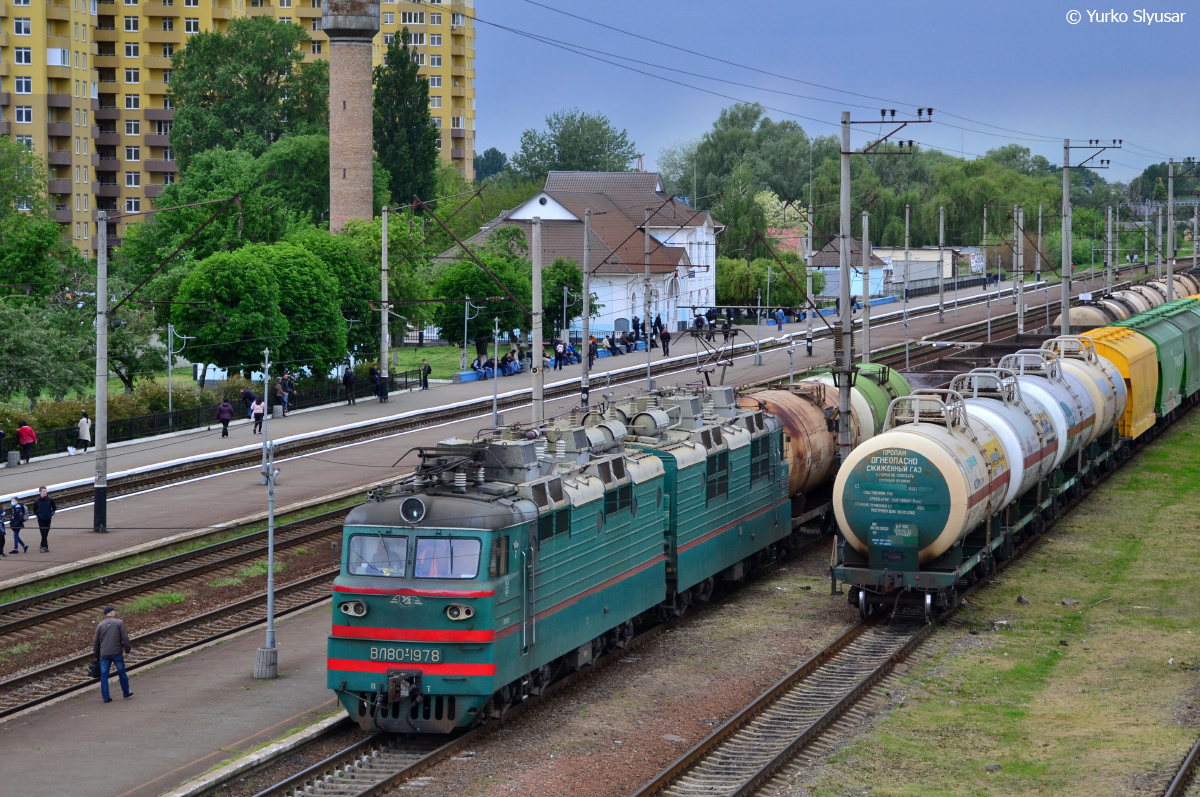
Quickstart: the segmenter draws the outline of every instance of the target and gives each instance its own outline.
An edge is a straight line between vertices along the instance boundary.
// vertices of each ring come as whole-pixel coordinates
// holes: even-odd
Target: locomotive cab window
[[[727,450],[707,457],[707,490],[706,499],[710,502],[717,498],[726,496],[728,492],[729,480],[729,455]]]
[[[495,578],[507,575],[509,571],[509,538],[506,534],[493,540],[489,563],[489,578]]]
[[[630,508],[633,500],[633,487],[631,483],[605,493],[605,503],[604,512],[606,516],[611,515],[617,512]]]
[[[481,549],[481,544],[478,539],[466,538],[417,538],[414,578],[470,579],[476,577],[478,573]]]
[[[770,470],[771,438],[765,435],[751,441],[751,456],[750,479],[752,484],[758,481],[769,477]]]
[[[401,578],[405,575],[407,555],[407,537],[386,537],[378,535],[359,534],[351,536],[348,554],[348,573],[355,575],[397,577]]]
[[[557,511],[541,515],[538,521],[538,533],[537,537],[539,545],[543,542],[558,534],[568,534],[570,530],[570,507],[566,507]]]

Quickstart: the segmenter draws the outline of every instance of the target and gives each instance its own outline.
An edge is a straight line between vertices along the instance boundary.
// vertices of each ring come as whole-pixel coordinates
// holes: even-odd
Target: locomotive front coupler
[[[396,703],[404,699],[411,698],[414,705],[422,702],[421,682],[422,672],[409,670],[388,670],[386,683],[388,704]]]

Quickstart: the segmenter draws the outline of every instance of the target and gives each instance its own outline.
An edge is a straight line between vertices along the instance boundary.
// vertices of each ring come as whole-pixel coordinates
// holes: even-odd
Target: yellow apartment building
[[[68,3],[45,0],[0,0],[0,133],[25,144],[48,161],[50,195],[57,219],[79,248],[95,252],[97,210],[127,213],[142,211],[178,174],[168,141],[174,112],[167,94],[172,55],[195,32],[224,28],[234,16],[267,16],[304,26],[312,39],[306,61],[327,57],[327,39],[321,31],[321,0],[72,0]],[[381,2],[380,32],[375,41],[375,62],[378,66],[387,43],[407,26],[422,71],[430,84],[430,115],[442,133],[439,143],[442,158],[470,180],[475,176],[474,1]],[[125,221],[109,223],[109,246],[119,245]]]

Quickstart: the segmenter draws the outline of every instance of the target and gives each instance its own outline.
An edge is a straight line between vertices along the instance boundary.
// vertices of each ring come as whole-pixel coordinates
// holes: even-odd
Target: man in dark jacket
[[[348,404],[355,404],[355,397],[354,393],[355,385],[355,375],[352,367],[347,367],[342,378],[342,383],[345,390]]]
[[[115,664],[123,695],[127,699],[133,696],[125,669],[124,654],[131,652],[130,639],[124,622],[115,617],[116,609],[110,605],[104,608],[105,619],[98,624],[95,632],[93,648],[94,654],[100,663],[100,680],[103,703],[111,702],[109,691],[108,678],[111,666]]]
[[[241,398],[247,412],[248,419],[252,417],[253,414],[250,408],[257,401],[258,397],[253,391],[244,388],[240,390]]]
[[[53,499],[49,497],[47,487],[39,487],[39,495],[34,502],[34,513],[37,518],[41,537],[41,552],[49,552],[48,545],[48,536],[50,529],[52,516],[58,509]]]
[[[217,409],[217,420],[221,422],[222,426],[221,438],[227,438],[229,423],[233,416],[234,412],[234,408],[227,400],[223,400]]]
[[[420,382],[422,391],[429,389],[429,377],[432,372],[432,367],[428,364],[427,359],[423,358],[420,368]]]

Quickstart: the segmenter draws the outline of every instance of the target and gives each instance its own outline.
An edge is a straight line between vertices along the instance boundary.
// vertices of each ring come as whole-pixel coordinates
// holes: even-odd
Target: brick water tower
[[[329,39],[330,127],[330,230],[337,233],[351,218],[369,219],[373,218],[373,39],[379,31],[380,12],[378,0],[324,0],[322,26]]]

